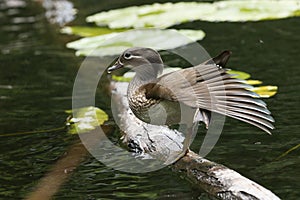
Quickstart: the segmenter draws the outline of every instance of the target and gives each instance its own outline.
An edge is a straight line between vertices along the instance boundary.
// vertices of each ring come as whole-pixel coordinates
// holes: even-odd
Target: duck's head
[[[138,47],[134,47],[126,50],[120,55],[118,59],[114,65],[108,68],[108,73],[110,73],[115,70],[125,67],[127,67],[134,70],[138,74],[143,75],[152,75],[156,76],[160,74],[162,72],[163,68],[163,62],[159,54],[156,50],[150,48]]]

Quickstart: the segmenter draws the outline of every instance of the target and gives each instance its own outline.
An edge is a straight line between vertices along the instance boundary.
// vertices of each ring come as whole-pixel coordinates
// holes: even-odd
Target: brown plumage
[[[263,101],[259,99],[257,94],[246,89],[251,88],[245,81],[234,78],[224,68],[231,54],[229,51],[225,51],[218,56],[210,60],[196,66],[169,73],[159,77],[163,67],[163,63],[159,54],[155,50],[147,48],[136,47],[128,49],[121,55],[116,63],[107,70],[110,72],[124,66],[129,66],[137,73],[130,83],[128,89],[128,95],[129,105],[136,117],[148,123],[157,124],[169,124],[186,123],[186,120],[199,121],[203,121],[208,128],[210,121],[210,113],[213,112],[225,115],[253,125],[265,131],[270,134],[270,129],[274,128],[272,124],[274,120],[271,116],[269,111]],[[192,112],[192,116],[182,117],[186,109],[189,110],[189,116]]]

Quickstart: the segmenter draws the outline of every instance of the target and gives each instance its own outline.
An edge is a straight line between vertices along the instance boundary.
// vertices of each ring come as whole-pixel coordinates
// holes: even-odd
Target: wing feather
[[[154,83],[149,83],[146,87],[146,94],[147,98],[157,98],[181,102],[191,107],[197,107],[202,111],[206,112],[209,111],[214,112],[228,116],[253,125],[269,133],[270,133],[270,129],[274,129],[273,123],[274,121],[269,110],[267,108],[265,103],[259,99],[259,95],[253,92],[248,90],[251,86],[245,83],[245,81],[234,78],[233,75],[227,73],[227,70],[217,65],[207,61],[204,63],[191,68],[184,69],[167,74],[161,77]],[[205,123],[207,124],[207,118]],[[225,60],[226,65],[227,60]]]

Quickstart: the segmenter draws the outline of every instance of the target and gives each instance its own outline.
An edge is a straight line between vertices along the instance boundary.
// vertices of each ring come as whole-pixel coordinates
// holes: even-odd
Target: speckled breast
[[[144,92],[142,91],[137,91],[132,94],[133,95],[128,96],[129,106],[137,118],[147,123],[150,123],[150,117],[148,113],[148,110],[153,106],[159,103],[160,102],[159,100],[151,99],[147,99]]]
[[[156,125],[166,125],[175,124],[179,122],[180,120],[180,108],[178,104],[178,103],[165,100],[150,99],[152,98],[147,99],[144,91],[137,91],[128,96],[129,106],[135,115],[136,117],[145,122],[148,123]]]

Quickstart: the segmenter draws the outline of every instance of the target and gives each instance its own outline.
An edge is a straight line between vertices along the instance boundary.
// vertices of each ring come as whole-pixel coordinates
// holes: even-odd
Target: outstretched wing
[[[181,102],[191,107],[195,107],[200,108],[206,121],[204,121],[207,125],[210,120],[206,118],[210,116],[206,111],[210,111],[225,115],[248,123],[258,127],[270,134],[271,134],[269,130],[275,128],[272,124],[274,120],[271,115],[264,102],[260,100],[257,94],[248,90],[251,86],[247,84],[242,80],[234,78],[232,75],[228,74],[226,69],[222,68],[226,63],[229,57],[230,53],[224,52],[212,60],[206,62],[191,68],[184,69],[171,73],[165,75],[159,78],[156,83],[150,83],[143,86],[146,90],[146,98],[163,99]],[[212,62],[213,60],[216,64]]]

